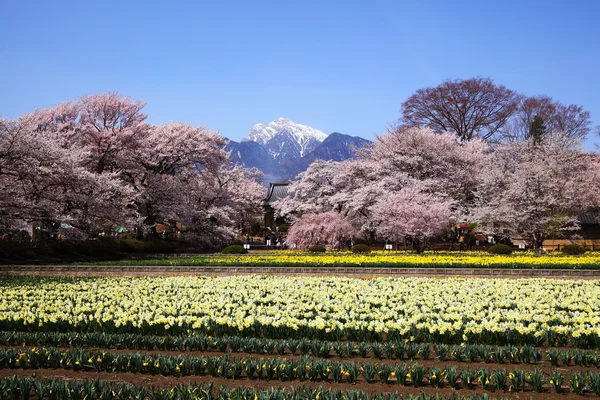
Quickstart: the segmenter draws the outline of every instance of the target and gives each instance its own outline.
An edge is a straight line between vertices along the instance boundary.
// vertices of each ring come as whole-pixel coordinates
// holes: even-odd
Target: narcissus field
[[[185,266],[253,266],[276,267],[334,267],[419,268],[492,268],[527,269],[600,269],[600,252],[588,252],[580,256],[572,256],[555,253],[540,256],[531,252],[527,252],[510,255],[495,255],[484,252],[453,252],[433,251],[416,254],[411,252],[399,251],[390,252],[380,251],[367,254],[355,254],[348,252],[333,252],[314,254],[296,251],[277,251],[256,253],[245,255],[214,255],[140,259],[134,259],[93,263],[99,265]]]
[[[227,277],[58,278],[3,278],[0,282],[0,398],[164,398],[181,399],[208,398],[289,399],[304,398],[334,399],[375,398],[445,398],[558,397],[600,396],[600,280],[383,278],[363,279],[308,277],[231,276]]]

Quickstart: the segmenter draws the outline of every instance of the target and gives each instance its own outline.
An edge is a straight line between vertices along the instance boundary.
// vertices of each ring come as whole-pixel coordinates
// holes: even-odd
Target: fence
[[[600,240],[545,240],[542,247],[549,251],[560,251],[561,248],[567,245],[578,245],[588,250],[593,251],[600,250]]]

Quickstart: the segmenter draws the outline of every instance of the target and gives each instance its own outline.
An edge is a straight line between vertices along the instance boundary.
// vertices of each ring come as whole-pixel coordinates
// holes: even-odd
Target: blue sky
[[[0,115],[10,118],[83,95],[113,90],[148,103],[145,109],[151,123],[174,121],[206,126],[239,141],[256,122],[265,123],[282,116],[329,133],[336,131],[371,139],[399,117],[400,103],[419,88],[436,85],[449,78],[491,77],[495,82],[528,95],[546,94],[566,104],[577,103],[591,112],[594,125],[600,125],[600,23],[600,0],[579,0],[377,1],[192,1],[188,2],[118,1],[44,1],[10,0],[0,2]],[[587,140],[589,149],[600,140]]]

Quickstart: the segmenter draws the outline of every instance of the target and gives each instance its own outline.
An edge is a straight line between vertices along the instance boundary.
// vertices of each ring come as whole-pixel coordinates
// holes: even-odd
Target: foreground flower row
[[[600,281],[577,281],[534,279],[511,280],[487,279],[384,278],[372,279],[237,276],[216,278],[208,277],[61,279],[15,278],[0,280],[0,330],[129,332],[148,333],[176,333],[203,332],[217,335],[230,334],[261,336],[273,338],[297,337],[360,340],[405,339],[438,343],[540,344],[544,341],[588,347],[598,347],[600,332]]]
[[[553,370],[547,377],[539,367],[533,370],[517,368],[508,371],[504,368],[491,369],[483,367],[472,370],[468,365],[464,368],[448,365],[441,368],[434,366],[429,368],[417,362],[392,364],[314,359],[304,356],[299,359],[246,357],[242,358],[232,358],[228,355],[220,356],[174,356],[158,354],[116,353],[95,351],[47,349],[0,349],[0,367],[14,369],[62,369],[80,371],[95,371],[126,372],[168,376],[208,376],[232,379],[298,381],[353,383],[363,380],[369,383],[396,383],[401,386],[424,387],[422,386],[461,388],[472,389],[477,385],[486,390],[491,389],[514,392],[529,390],[540,393],[547,382],[557,394],[564,390],[565,377],[560,371]],[[570,372],[569,386],[573,392],[584,394],[589,386],[595,394],[600,394],[600,375],[596,370]]]

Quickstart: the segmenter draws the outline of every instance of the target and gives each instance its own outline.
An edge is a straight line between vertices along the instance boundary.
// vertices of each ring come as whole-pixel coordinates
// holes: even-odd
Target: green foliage
[[[416,363],[415,363],[411,365],[410,372],[410,378],[412,383],[414,387],[418,387],[423,386],[424,382],[423,383],[424,379],[427,369],[427,368],[420,364]]]
[[[324,246],[320,245],[315,245],[311,247],[306,250],[310,253],[322,253],[326,252],[326,250]]]
[[[430,370],[429,379],[430,384],[435,388],[438,388],[443,386],[445,371],[443,371],[437,367],[433,366]]]
[[[405,364],[399,364],[395,366],[395,372],[394,370],[397,380],[398,384],[401,386],[406,386],[407,380],[409,373],[409,367]]]
[[[543,386],[545,382],[544,374],[543,370],[537,368],[532,372],[530,373],[529,380],[530,383],[534,392],[540,392],[543,390]]]
[[[590,388],[594,394],[599,395],[600,395],[600,373],[591,371],[588,373],[589,385],[590,383]]]
[[[176,247],[171,243],[165,240],[157,238],[148,238],[143,240],[135,239],[123,239],[116,241],[117,248],[122,251],[134,253],[173,253]]]
[[[562,389],[562,385],[564,381],[564,379],[563,375],[559,372],[555,370],[554,370],[549,374],[549,378],[548,381],[550,384],[554,389],[556,393],[560,393]]]
[[[460,375],[461,376],[461,380],[465,388],[469,389],[474,385],[476,377],[472,370],[467,366],[465,369],[463,369]]]
[[[284,224],[277,227],[278,232],[283,233],[287,233],[290,227],[289,225],[285,224]]]
[[[434,345],[435,358],[442,362],[446,361],[448,357],[448,352],[449,350],[447,346],[439,344]]]
[[[248,254],[248,250],[243,247],[244,246],[238,245],[230,245],[225,248],[220,252],[223,254]]]
[[[367,382],[368,383],[373,383],[374,380],[376,375],[376,371],[374,365],[369,363],[365,364],[361,367],[363,376]]]
[[[388,364],[382,363],[377,366],[378,370],[379,380],[383,383],[387,383],[390,376],[392,372],[392,366]]]
[[[509,391],[513,392],[516,391],[524,391],[525,389],[526,375],[524,371],[520,369],[515,369],[508,374]]]
[[[107,236],[86,240],[42,239],[32,242],[22,241],[0,240],[0,259],[12,260],[27,259],[35,259],[43,261],[58,259],[76,260],[90,258],[114,258],[121,257],[127,253],[142,254],[171,253],[175,252],[179,243],[159,238],[147,238],[142,240],[132,239],[125,239],[117,240],[113,237]]]
[[[546,132],[546,127],[543,118],[539,115],[535,115],[535,116],[529,127],[529,133],[528,131],[529,138],[533,139],[534,144],[540,144]]]
[[[511,254],[513,249],[509,246],[504,244],[498,244],[491,246],[488,250],[489,253],[494,254]]]
[[[446,365],[445,367],[445,371],[444,371],[448,384],[451,388],[456,388],[458,380],[461,376],[458,370],[457,366],[452,366]]]
[[[505,391],[508,389],[507,380],[508,375],[506,370],[504,369],[494,369],[491,374],[496,389],[500,390]]]
[[[368,246],[364,244],[355,244],[352,248],[352,252],[355,253],[360,253],[364,254],[369,253],[371,252],[371,248]]]
[[[136,252],[140,253],[144,252],[151,247],[151,243],[136,239],[122,239],[117,241],[116,245],[119,250],[127,252]]]
[[[32,247],[29,243],[25,242],[10,240],[0,240],[0,259],[7,259],[12,260],[20,258],[24,258],[28,256],[32,251]]]
[[[561,248],[561,252],[564,254],[571,255],[581,255],[585,253],[586,249],[583,247],[579,245],[573,244],[569,244]]]
[[[63,341],[70,337],[68,346],[74,347],[82,344],[81,340],[98,339],[94,344],[96,349],[63,349],[40,347],[25,348],[20,347],[0,349],[0,368],[33,370],[42,368],[119,373],[127,372],[167,376],[210,376],[236,380],[244,377],[249,380],[259,379],[287,381],[308,380],[315,382],[329,381],[347,383],[352,383],[362,379],[369,383],[377,382],[390,383],[394,381],[403,386],[409,381],[415,387],[427,386],[440,387],[447,383],[451,388],[458,388],[459,378],[464,388],[472,388],[478,384],[485,390],[490,388],[502,391],[525,391],[527,382],[535,393],[542,391],[544,383],[549,382],[556,392],[560,393],[564,378],[559,372],[553,371],[546,381],[542,369],[532,370],[517,368],[508,373],[504,368],[491,369],[479,368],[476,375],[468,366],[447,365],[442,369],[435,366],[427,367],[416,362],[395,364],[364,362],[359,363],[318,358],[312,358],[307,354],[297,359],[266,357],[234,357],[229,353],[244,347],[244,342],[255,342],[251,347],[261,349],[261,353],[269,353],[267,346],[273,352],[282,342],[249,337],[205,337],[200,341],[195,336],[183,337],[179,345],[175,345],[176,337],[150,337],[148,343],[142,344],[143,339],[134,335],[114,335],[98,334],[94,336],[73,333],[60,336]],[[197,349],[204,351],[227,350],[225,354],[218,356],[203,356],[177,354],[112,352],[96,348],[108,347],[103,344],[108,337],[121,348],[136,347],[183,351]],[[600,375],[596,372],[572,371],[568,385],[573,393],[583,394],[588,390],[598,393],[600,389]],[[18,342],[22,345],[29,345],[31,338],[21,332],[0,333],[0,341],[5,345]],[[325,346],[329,349],[335,347],[332,343],[313,340],[306,343],[314,357],[324,357],[324,351],[318,348]],[[49,392],[42,381],[37,380],[28,383],[21,389],[28,393],[35,390]],[[10,384],[0,378],[0,393],[11,393]],[[65,387],[51,387],[58,399]],[[56,337],[57,333],[47,333],[37,339]],[[189,398],[184,396],[171,396],[165,398]],[[107,387],[97,383],[97,390]],[[23,398],[12,395],[7,398]]]
[[[572,391],[580,395],[583,395],[587,389],[586,377],[582,372],[579,371],[575,372],[571,372],[570,377],[569,385]]]
[[[483,389],[487,390],[490,387],[491,383],[491,378],[489,369],[485,367],[477,369],[477,377],[479,382]]]

